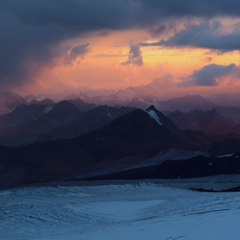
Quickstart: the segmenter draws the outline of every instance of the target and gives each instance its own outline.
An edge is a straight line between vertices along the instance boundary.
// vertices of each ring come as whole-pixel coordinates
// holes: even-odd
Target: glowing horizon
[[[61,64],[62,58],[54,61],[59,62],[55,65],[46,66],[33,83],[30,84],[19,91],[26,94],[33,92],[47,93],[54,91],[59,92],[66,90],[76,92],[83,87],[89,87],[92,89],[122,89],[133,86],[132,87],[150,84],[155,78],[163,78],[167,75],[170,75],[172,80],[171,87],[176,88],[181,79],[186,78],[196,71],[210,64],[226,65],[233,64],[238,65],[239,55],[237,51],[221,54],[215,52],[211,52],[207,49],[191,48],[180,48],[144,47],[140,47],[143,61],[143,66],[136,66],[132,64],[126,65],[121,65],[128,60],[129,50],[129,44],[133,37],[131,32],[113,32],[106,36],[91,37],[84,39],[77,39],[68,44],[78,45],[86,42],[90,44],[91,51],[83,57],[78,57],[70,65],[65,65]],[[220,85],[208,87],[218,92],[222,87],[226,88],[227,85],[231,90],[231,85],[235,88],[237,82],[231,83],[232,78],[225,77],[225,81],[222,81]],[[146,39],[146,33],[142,31],[135,31],[134,36],[139,35],[137,39],[134,43],[140,42],[141,39]],[[198,89],[201,93],[200,87],[194,87]]]
[[[48,95],[63,92],[78,92],[84,87],[95,89],[122,89],[150,84],[155,79],[162,79],[161,87],[164,94],[172,94],[181,92],[210,93],[229,91],[238,91],[240,84],[240,56],[239,52],[240,46],[239,40],[240,34],[240,17],[235,11],[237,2],[229,3],[229,9],[225,8],[225,0],[208,3],[208,11],[206,14],[206,6],[199,3],[198,10],[193,3],[186,0],[179,5],[179,11],[174,13],[174,2],[146,2],[142,0],[109,2],[104,0],[100,5],[96,5],[95,0],[74,2],[70,1],[60,3],[54,7],[46,3],[37,2],[30,6],[26,1],[21,4],[30,11],[23,12],[22,5],[16,5],[11,0],[2,7],[3,19],[10,19],[9,24],[6,20],[3,25],[9,29],[0,50],[3,54],[0,64],[0,82],[1,90],[12,90],[22,94],[44,94]],[[43,7],[46,13],[45,17],[38,15],[39,11],[36,6]],[[18,42],[16,37],[17,29],[23,32]],[[31,10],[37,14],[31,14]],[[93,12],[98,17],[94,17]]]

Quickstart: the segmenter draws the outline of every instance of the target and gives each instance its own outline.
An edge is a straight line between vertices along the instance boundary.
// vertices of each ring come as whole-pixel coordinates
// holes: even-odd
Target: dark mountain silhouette
[[[8,114],[0,116],[0,144],[7,146],[16,146],[29,144],[35,142],[51,141],[61,139],[70,139],[97,129],[107,125],[112,121],[121,116],[129,112],[134,110],[134,108],[122,107],[116,107],[100,106],[86,112],[82,112],[73,104],[67,101],[63,101],[52,105],[23,105],[18,107],[12,112]]]
[[[87,89],[85,93],[82,92],[79,96],[82,96],[84,100],[90,103],[94,103],[98,105],[102,105],[106,104],[110,106],[120,105],[125,106],[129,106],[144,109],[146,109],[149,105],[154,104],[156,108],[165,113],[170,112],[179,111],[184,112],[188,112],[194,110],[208,111],[214,109],[216,109],[222,116],[235,122],[240,123],[240,109],[237,104],[233,104],[232,106],[227,103],[226,107],[224,103],[232,96],[229,95],[220,97],[221,95],[211,98],[207,99],[197,94],[193,95],[188,95],[174,98],[167,100],[162,99],[163,94],[162,89],[162,83],[163,83],[161,79],[156,79],[151,83],[144,86],[135,87],[131,87],[114,92],[94,92],[93,90]],[[78,96],[74,96],[70,98],[75,98]],[[239,103],[239,96],[237,102],[235,103]]]
[[[209,135],[215,135],[217,136],[229,134],[231,133],[238,134],[240,133],[240,125],[235,123],[232,121],[222,116],[214,109],[213,110],[207,111],[194,110],[186,113],[181,112],[177,111],[171,113],[167,115],[179,129],[184,130],[188,129],[195,130],[200,130],[204,132]]]
[[[162,154],[170,148],[189,149],[193,148],[188,143],[181,139],[177,128],[164,116],[152,107],[146,111],[140,110],[136,110],[118,118],[107,126],[98,130],[71,140],[65,140],[41,143],[18,148],[8,147],[1,147],[0,152],[1,186],[11,186],[18,184],[56,180],[84,173],[87,168],[91,168],[96,165],[101,168],[119,166],[126,163],[131,165]],[[62,105],[71,104],[69,103],[61,103],[51,115],[58,116],[57,109]]]
[[[235,122],[236,123],[240,123],[240,108],[238,107],[233,107],[219,106],[215,106],[215,108],[222,116]]]
[[[188,96],[179,97],[164,101],[158,101],[158,108],[163,111],[175,111],[188,112],[192,110],[210,110],[214,108],[215,104],[205,99],[199,95],[186,95]]]
[[[63,101],[56,104],[47,106],[45,105],[25,105],[21,106],[16,109],[11,113],[0,117],[0,124],[1,128],[0,139],[0,144],[8,146],[14,145],[13,146],[29,144],[35,142],[38,136],[44,132],[48,131],[53,128],[57,127],[79,118],[83,116],[83,113],[78,110],[74,105],[66,101]]]
[[[26,124],[30,122],[35,120],[44,115],[44,111],[46,110],[48,106],[46,105],[24,105],[26,104],[22,105],[13,110],[11,113],[0,116],[0,129],[2,129],[6,128],[10,126],[17,126],[22,124]]]
[[[202,140],[197,137],[198,141],[195,142],[195,137],[180,131],[173,123],[153,106],[152,106],[145,111],[137,109],[120,117],[113,121],[107,126],[70,140],[61,140],[34,144],[21,147],[0,147],[0,188],[7,188],[26,184],[60,180],[89,179],[108,179],[109,177],[114,179],[137,178],[165,178],[198,177],[224,173],[231,174],[239,171],[239,154],[228,156],[208,156],[198,152],[206,142],[201,143]],[[52,114],[55,119],[63,113],[58,113],[57,109],[70,103],[62,102]],[[71,108],[70,115],[75,112],[75,108]],[[195,136],[195,132],[188,130]]]
[[[111,122],[117,118],[125,114],[134,110],[134,108],[122,107],[116,107],[100,106],[86,112],[85,113],[83,117],[79,118],[57,127],[53,128],[48,131],[41,134],[36,140],[40,142],[45,141],[50,141],[60,139],[69,139],[74,138],[81,135],[97,129],[108,125]]]
[[[69,102],[75,105],[80,111],[85,112],[90,110],[96,108],[96,105],[92,103],[87,103],[80,99],[81,98],[75,98],[77,99],[66,100]]]
[[[169,160],[165,161],[159,165],[148,166],[144,167],[135,168],[123,171],[118,172],[87,177],[86,180],[114,180],[153,179],[165,179],[188,178],[194,178],[203,177],[222,174],[239,174],[240,170],[240,165],[239,154],[236,154],[232,156],[220,157],[222,158],[207,156],[199,156],[192,158],[180,160]],[[225,192],[239,191],[239,187],[227,190]],[[201,191],[201,189],[192,189],[194,190]],[[203,189],[202,189],[202,191],[208,191]]]
[[[217,141],[212,144],[210,149],[209,152],[213,155],[226,155],[235,153],[240,151],[240,139],[235,139],[231,138],[229,139],[224,140],[220,141]]]
[[[54,101],[48,98],[44,98],[46,99],[39,100],[35,99],[32,100],[27,104],[32,105],[53,105],[54,103]]]

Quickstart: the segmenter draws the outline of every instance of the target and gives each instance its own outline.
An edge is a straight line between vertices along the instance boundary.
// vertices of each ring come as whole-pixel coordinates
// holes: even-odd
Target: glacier
[[[155,239],[172,240],[177,239],[196,240],[209,239],[213,240],[225,239],[238,240],[240,235],[240,192],[229,193],[197,192],[188,189],[195,187],[212,188],[217,190],[236,186],[240,179],[240,175],[211,177],[194,179],[160,180],[113,181],[83,182],[70,182],[54,183],[0,191],[0,240],[40,239],[49,240],[61,239],[108,240],[112,239],[121,240],[136,239],[140,240]]]

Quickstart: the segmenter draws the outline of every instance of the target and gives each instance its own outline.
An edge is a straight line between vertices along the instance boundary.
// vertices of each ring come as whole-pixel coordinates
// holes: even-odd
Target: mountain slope
[[[82,173],[89,167],[97,166],[103,168],[107,167],[120,166],[124,163],[130,164],[136,164],[140,161],[145,161],[150,158],[162,154],[171,148],[188,148],[187,144],[178,137],[178,131],[168,119],[164,116],[155,112],[156,115],[163,124],[159,124],[149,113],[149,111],[154,111],[152,106],[148,111],[136,110],[116,119],[106,127],[100,129],[72,140],[58,141],[41,143],[17,148],[5,147],[0,147],[0,164],[2,185],[13,185],[12,180],[15,184],[47,181],[60,179]],[[17,181],[13,181],[16,177]]]
[[[47,106],[43,105],[25,105],[21,106],[16,109],[11,113],[4,115],[0,117],[0,125],[1,129],[0,136],[0,144],[7,146],[13,146],[24,145],[29,144],[34,142],[40,134],[53,128],[82,117],[83,113],[78,110],[74,105],[66,101],[63,101],[56,104]]]
[[[209,135],[215,135],[217,136],[224,135],[232,133],[236,133],[234,134],[240,133],[240,125],[235,123],[232,121],[220,115],[216,110],[205,111],[195,110],[194,110],[189,112],[185,113],[177,111],[171,113],[167,115],[174,123],[177,126],[182,130],[190,129],[193,130],[200,130],[204,132]]]
[[[185,133],[181,131],[167,118],[152,106],[145,111],[138,109],[116,119],[107,126],[76,138],[77,139],[56,141],[34,144],[27,146],[15,148],[11,147],[0,147],[0,188],[6,188],[25,184],[68,179],[81,179],[87,176],[104,176],[104,174],[116,174],[127,169],[143,169],[142,177],[146,176],[151,177],[162,177],[164,171],[170,177],[176,177],[181,176],[181,171],[186,176],[194,177],[194,170],[201,166],[201,159],[204,159],[203,163],[208,165],[209,161],[215,161],[216,160],[203,156],[197,158],[197,165],[190,159],[199,155],[198,148],[202,145],[199,142],[195,143],[194,137],[190,138]],[[200,173],[196,172],[196,176],[219,173],[226,168],[226,164],[230,164],[231,173],[238,170],[238,154],[234,160],[224,158],[223,164],[217,165],[220,170],[214,169],[209,172],[204,172],[205,166]],[[166,160],[176,160],[177,158],[178,162],[173,162],[166,163]],[[145,170],[150,167],[152,169],[149,175]],[[162,166],[167,166],[163,172]],[[181,153],[181,157],[177,156]]]
[[[5,129],[8,127],[13,127],[28,123],[35,120],[44,115],[44,114],[47,109],[48,105],[24,105],[26,104],[19,106],[10,113],[0,116],[0,129]]]
[[[158,108],[162,110],[160,111],[175,111],[177,110],[182,112],[186,112],[197,109],[198,110],[210,110],[214,108],[215,104],[205,99],[199,95],[186,95],[188,96],[179,97],[164,101],[158,101]]]
[[[134,110],[134,108],[122,107],[116,107],[100,106],[95,108],[84,113],[82,117],[66,123],[60,126],[55,127],[39,135],[36,141],[42,142],[43,141],[49,141],[61,139],[69,139],[77,137],[81,135],[97,129],[108,125],[111,122],[117,118],[130,112]]]
[[[51,105],[22,105],[10,113],[2,116],[0,116],[0,144],[7,146],[14,146],[30,144],[30,143],[56,140],[61,139],[71,139],[107,125],[118,117],[134,110],[134,108],[122,107],[116,107],[100,106],[86,112],[81,112],[78,107],[68,101],[64,101]]]
[[[96,108],[96,105],[91,103],[87,103],[80,99],[81,98],[75,98],[77,99],[73,99],[67,100],[67,101],[75,105],[80,111],[85,112],[90,110]]]

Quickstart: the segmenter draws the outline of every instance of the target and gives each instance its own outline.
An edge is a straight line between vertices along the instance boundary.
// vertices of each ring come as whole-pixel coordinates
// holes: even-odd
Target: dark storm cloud
[[[186,79],[184,79],[180,86],[184,87],[191,86],[215,86],[219,84],[218,79],[229,76],[238,77],[240,77],[240,68],[235,65],[236,64],[231,64],[226,66],[224,65],[211,64],[206,66],[205,66],[201,69],[197,71],[194,71],[194,72],[191,76]]]
[[[0,31],[1,35],[0,42],[0,86],[13,85],[18,85],[33,80],[34,75],[55,58],[64,54],[63,50],[60,46],[61,42],[78,36],[82,34],[97,30],[114,29],[122,29],[122,16],[128,14],[125,1],[115,0],[117,1],[96,1],[90,0],[86,1],[76,0],[52,0],[48,1],[42,0],[23,0],[19,1],[9,0],[0,0]],[[77,49],[73,49],[71,56],[72,58]]]
[[[162,1],[154,0],[50,0],[0,0],[0,32],[1,36],[0,41],[0,86],[20,84],[32,80],[33,76],[56,57],[63,54],[60,43],[65,40],[80,36],[83,34],[96,31],[117,30],[136,28],[145,28],[149,30],[154,26],[157,26],[162,20],[166,20],[170,18],[175,18],[194,17],[211,18],[215,16],[240,16],[240,2],[237,0],[204,0],[200,1],[186,0],[181,1],[177,0]]]
[[[179,32],[175,33],[175,35],[167,40],[161,40],[161,41],[149,44],[141,44],[144,46],[153,46],[176,47],[193,47],[202,48],[221,51],[224,52],[236,50],[240,50],[240,28],[237,24],[233,32],[227,33],[218,33],[224,28],[219,21],[212,22],[206,21],[199,24],[194,24],[190,25],[185,29]]]
[[[203,17],[210,18],[214,16],[232,16],[239,17],[240,15],[239,9],[240,3],[238,0],[181,0],[183,1],[175,0],[168,0],[164,1],[156,0],[141,0],[137,2],[141,2],[145,9],[145,11],[152,15],[156,16],[158,14],[165,17]]]
[[[133,41],[130,41],[130,47],[128,59],[127,61],[122,63],[122,65],[131,65],[142,66],[143,64],[142,53],[140,47],[136,44],[133,43]]]
[[[176,32],[177,30],[178,22],[176,22],[176,21],[172,19],[168,19],[167,21],[161,21],[158,25],[154,26],[151,28],[150,28],[149,32],[150,32],[152,36],[157,37],[161,36],[166,35],[170,32]]]

